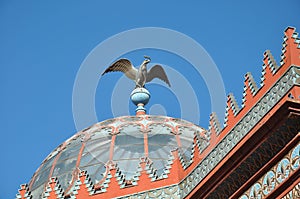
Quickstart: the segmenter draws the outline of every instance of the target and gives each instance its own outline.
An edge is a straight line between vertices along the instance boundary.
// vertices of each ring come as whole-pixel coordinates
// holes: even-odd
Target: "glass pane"
[[[101,149],[101,150],[90,153],[86,153],[82,155],[80,162],[80,167],[91,165],[98,164],[96,163],[101,163],[105,164],[109,159],[109,149],[108,147],[105,151],[105,149]]]
[[[102,180],[105,173],[106,169],[104,164],[101,163],[96,165],[84,167],[80,167],[81,170],[87,171],[87,172],[89,175],[93,183],[96,184],[100,182]]]
[[[128,159],[144,157],[145,156],[144,149],[144,145],[118,145],[120,146],[115,146],[114,150],[113,159],[113,160]]]
[[[155,135],[156,134],[168,134],[172,133],[172,131],[170,127],[164,124],[156,124],[158,123],[149,125],[149,129],[151,133]]]
[[[193,146],[194,139],[189,137],[185,137],[180,135],[179,137],[180,137],[181,146],[186,148],[191,146],[192,144]]]
[[[97,139],[99,140],[93,140],[93,142],[88,142],[85,146],[83,153],[87,153],[87,152],[91,153],[96,152],[100,150],[101,151],[106,150],[106,151],[110,149],[111,142],[110,140],[103,142],[102,141],[102,140]]]
[[[196,129],[195,129],[191,127],[182,126],[178,128],[179,132],[180,132],[182,137],[184,137],[188,138],[193,139],[195,135]]]
[[[42,195],[44,191],[44,184],[42,184],[42,185],[34,189],[33,188],[31,192],[32,196],[32,199],[41,199],[42,197]]]
[[[123,174],[125,175],[125,179],[128,180],[132,179],[134,175],[136,175],[140,161],[139,159],[133,159],[131,160],[126,160],[116,161],[117,163],[117,165],[122,173]]]
[[[56,156],[52,156],[54,157],[51,157],[48,161],[44,162],[44,164],[40,170],[40,172],[45,171],[43,170],[50,168],[48,167],[52,167],[54,160]]]
[[[125,159],[130,159],[142,157],[144,156],[144,135],[140,130],[140,126],[138,125],[126,125],[128,126],[124,126],[120,129],[120,133],[116,135],[114,150],[113,158],[114,160]]]
[[[165,159],[151,159],[153,163],[153,168],[157,170],[156,172],[158,177],[160,177],[163,173],[165,167],[167,163],[167,160]]]
[[[109,154],[111,142],[111,136],[105,136],[98,139],[93,139],[88,141],[85,145],[84,152],[83,150],[83,155],[81,156],[80,165],[81,167],[93,164],[100,163],[106,163],[109,159]]]
[[[62,189],[66,191],[69,186],[71,185],[72,179],[72,174],[73,173],[70,172],[66,173],[57,177],[60,185],[61,185]]]
[[[122,145],[129,145],[140,144],[144,144],[144,137],[142,133],[139,133],[142,135],[118,135],[116,136],[115,145],[119,146]]]
[[[167,146],[153,145],[149,145],[148,148],[149,153],[149,157],[153,162],[153,160],[158,158],[160,159],[164,159],[168,160],[169,156],[170,154],[171,156],[171,151],[177,149],[177,146]]]
[[[177,140],[176,142],[176,137],[173,135],[172,134],[168,135],[164,134],[165,135],[159,134],[155,134],[149,133],[148,136],[148,143],[149,145],[153,145],[157,146],[158,145],[165,146],[167,145],[173,148],[175,147],[176,148],[178,147]]]
[[[32,183],[32,188],[31,188],[32,190],[41,185],[41,184],[45,184],[43,183],[48,182],[49,178],[50,172],[51,167],[49,167],[43,171],[38,173],[33,184]]]
[[[59,162],[63,161],[68,158],[75,157],[77,158],[79,152],[82,145],[83,144],[78,144],[76,145],[70,145],[68,146],[62,151],[58,161]]]
[[[57,177],[59,175],[63,174],[67,172],[70,173],[75,169],[77,160],[77,157],[69,159],[68,159],[62,162],[56,164],[56,165],[53,172],[52,177]]]
[[[92,133],[91,138],[92,139],[94,139],[92,140],[101,138],[104,140],[111,140],[111,135],[110,135],[112,132],[112,128],[110,127],[106,127],[108,128],[103,128],[100,130],[95,131],[97,132]]]
[[[141,131],[141,126],[137,124],[128,124],[124,125],[120,127],[119,128],[120,135],[119,133],[118,136],[121,135],[129,135],[133,136],[134,135],[136,137],[143,137],[143,133]]]

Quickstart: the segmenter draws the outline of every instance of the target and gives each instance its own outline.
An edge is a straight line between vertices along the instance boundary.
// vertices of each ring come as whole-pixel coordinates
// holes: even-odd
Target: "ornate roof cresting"
[[[251,73],[249,71],[245,76],[244,87],[242,103],[242,107],[244,107],[246,102],[248,99],[252,99],[255,95],[258,90],[259,90],[255,81]]]
[[[51,198],[64,199],[64,191],[61,187],[59,183],[57,178],[55,177],[51,177],[49,181],[44,193],[42,197],[42,199],[49,199]]]
[[[17,191],[19,192],[16,196],[17,199],[31,199],[32,197],[31,193],[27,184],[23,184],[19,187],[21,188]]]
[[[210,136],[212,134],[218,135],[221,131],[221,126],[218,118],[215,112],[214,112],[210,114],[209,127],[209,132]]]
[[[238,113],[239,113],[240,109],[234,96],[233,93],[230,93],[227,97],[227,103],[225,115],[224,126],[227,126],[228,125],[228,121],[232,119],[231,118],[235,117]]]

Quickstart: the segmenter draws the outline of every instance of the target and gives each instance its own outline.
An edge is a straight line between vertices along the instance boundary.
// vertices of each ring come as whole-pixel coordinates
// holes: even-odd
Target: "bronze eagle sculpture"
[[[135,81],[136,87],[137,88],[143,88],[145,84],[146,83],[151,81],[155,78],[159,78],[160,79],[170,86],[171,86],[167,76],[164,70],[161,65],[154,65],[148,72],[147,68],[147,64],[151,61],[150,57],[144,55],[145,59],[140,66],[139,69],[135,68],[129,60],[124,58],[118,60],[108,67],[102,74],[102,76],[106,73],[111,72],[115,72],[117,71],[122,72],[129,78]]]

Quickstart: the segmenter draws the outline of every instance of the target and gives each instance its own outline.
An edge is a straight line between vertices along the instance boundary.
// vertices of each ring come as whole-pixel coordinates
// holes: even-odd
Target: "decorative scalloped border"
[[[290,176],[298,169],[300,165],[299,160],[299,156],[295,158],[293,158],[293,151],[298,147],[300,147],[300,143],[297,143],[299,144],[292,149],[279,161],[267,172],[257,181],[245,192],[243,194],[240,198],[241,199],[254,197],[255,198],[260,197],[264,198],[270,194],[272,190],[284,183],[286,179]],[[270,172],[275,175],[274,176],[270,176]],[[287,162],[288,160],[288,164],[284,164]]]
[[[300,198],[300,183],[298,183],[292,190],[283,197],[281,198],[284,199],[289,199]]]

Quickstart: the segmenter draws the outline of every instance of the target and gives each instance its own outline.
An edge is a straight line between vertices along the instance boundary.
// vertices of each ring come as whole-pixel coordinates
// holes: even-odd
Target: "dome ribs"
[[[64,192],[59,183],[58,179],[55,177],[51,177],[49,181],[45,191],[43,195],[42,199],[64,199]]]
[[[74,143],[80,140],[80,147],[77,147],[78,153],[76,156],[75,170],[71,168],[70,172],[72,179],[68,188],[64,188],[65,198],[100,197],[106,198],[117,197],[123,194],[130,194],[135,193],[137,189],[140,192],[153,190],[158,188],[162,185],[165,186],[177,184],[200,162],[204,155],[199,153],[203,151],[208,147],[209,137],[208,132],[204,129],[187,121],[177,118],[173,118],[162,116],[125,116],[98,123],[76,134],[63,143],[57,150],[57,154],[49,165],[51,176],[63,151],[75,148],[67,148],[68,144],[79,145]],[[106,172],[101,176],[94,172],[93,168],[98,171],[96,167],[103,165],[91,155],[93,151],[85,151],[87,143],[97,141],[109,146],[106,150],[106,159],[100,160],[105,164]],[[129,152],[137,156],[133,159],[140,158],[140,161],[136,161],[136,168],[132,168],[129,172],[134,174],[130,180],[126,178],[127,172],[127,168],[122,165],[118,165],[118,160],[123,158],[123,164],[125,159],[129,160],[134,157],[125,157],[123,153]],[[123,136],[129,134],[130,140],[120,139],[118,146],[122,148],[122,153],[115,157],[116,153],[115,148],[118,136]],[[148,158],[145,148],[149,147],[149,133],[151,133],[152,142],[156,140],[159,143],[152,145],[151,153],[157,153]],[[90,178],[87,172],[79,169],[80,163],[85,161],[91,168]],[[128,147],[130,143],[133,144],[140,143],[144,143],[144,150],[137,151],[133,146],[132,151]],[[122,127],[132,126],[126,130],[121,131]],[[91,179],[96,181],[100,181],[96,184],[92,184]],[[37,174],[42,171],[43,166],[38,169]],[[48,158],[42,165],[47,164],[49,160]],[[142,127],[140,128],[130,128],[134,126]],[[46,181],[43,186],[48,186]],[[34,183],[35,179],[34,177],[31,182]],[[50,187],[48,193],[47,198],[50,193]],[[181,133],[177,132],[181,128]],[[182,141],[184,141],[184,146],[182,146]],[[176,149],[175,151],[171,152],[172,149]],[[157,146],[164,147],[161,149]],[[140,156],[137,153],[141,152]],[[93,154],[98,156],[99,154]],[[155,161],[161,161],[160,163]]]
[[[17,195],[16,193],[16,198],[19,199],[30,199],[32,198],[31,191],[30,193],[29,188],[27,184],[23,184],[20,186],[20,190],[19,188]]]

